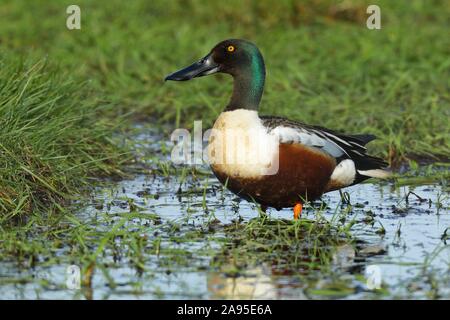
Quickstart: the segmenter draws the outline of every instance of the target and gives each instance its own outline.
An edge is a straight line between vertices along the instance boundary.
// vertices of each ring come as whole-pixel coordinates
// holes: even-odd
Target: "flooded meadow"
[[[57,230],[36,230],[28,235],[32,249],[23,248],[17,259],[3,259],[0,263],[0,290],[2,299],[74,299],[335,299],[450,298],[450,248],[448,244],[450,231],[449,191],[445,175],[447,168],[432,168],[412,178],[400,178],[387,182],[366,183],[345,189],[344,193],[334,192],[325,194],[320,201],[307,205],[300,220],[294,222],[291,210],[261,212],[255,204],[238,198],[219,183],[207,166],[194,167],[174,166],[169,159],[171,146],[165,134],[140,127],[139,132],[122,138],[136,144],[136,162],[128,165],[126,178],[120,180],[102,179],[98,184],[88,203],[73,201],[73,217],[60,222]],[[71,288],[68,284],[70,265],[80,269],[80,288]],[[48,245],[42,235],[54,237]]]

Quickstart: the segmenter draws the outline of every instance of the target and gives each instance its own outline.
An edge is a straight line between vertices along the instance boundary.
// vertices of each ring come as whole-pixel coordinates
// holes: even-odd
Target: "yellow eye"
[[[233,45],[229,45],[227,48],[227,51],[230,52],[234,52],[235,51],[235,47]]]

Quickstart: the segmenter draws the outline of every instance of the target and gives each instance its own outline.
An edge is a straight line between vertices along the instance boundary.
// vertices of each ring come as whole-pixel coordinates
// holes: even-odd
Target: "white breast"
[[[262,123],[256,111],[241,109],[223,112],[216,121],[213,127],[209,141],[208,150],[208,157],[213,170],[217,171],[231,177],[258,178],[265,175],[275,174],[278,170],[278,136],[269,133]]]

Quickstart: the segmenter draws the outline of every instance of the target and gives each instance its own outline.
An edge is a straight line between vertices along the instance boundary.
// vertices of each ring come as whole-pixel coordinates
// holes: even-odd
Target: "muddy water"
[[[132,139],[142,143],[137,147],[140,159],[145,165],[134,167],[133,177],[119,182],[109,182],[97,189],[90,204],[77,211],[77,215],[85,224],[96,224],[100,230],[110,228],[110,220],[114,221],[123,214],[138,210],[140,217],[148,215],[151,219],[129,219],[126,223],[128,228],[141,230],[149,240],[159,239],[162,248],[181,251],[184,259],[178,260],[172,251],[166,257],[164,252],[144,251],[143,268],[139,273],[125,259],[108,264],[108,278],[101,272],[94,273],[90,290],[68,290],[65,285],[67,265],[38,266],[32,270],[18,270],[15,263],[0,263],[0,276],[21,281],[0,282],[1,298],[52,298],[139,299],[244,298],[248,299],[373,298],[381,299],[400,298],[450,298],[450,246],[446,244],[445,230],[450,227],[449,199],[446,187],[437,183],[396,187],[392,183],[378,184],[368,183],[348,188],[351,206],[347,218],[355,222],[351,230],[352,236],[363,245],[358,248],[347,244],[336,247],[331,266],[326,271],[313,269],[306,274],[274,272],[270,260],[248,265],[245,271],[232,275],[222,268],[214,267],[215,254],[220,251],[225,235],[220,226],[239,220],[245,223],[259,215],[254,204],[240,200],[223,188],[211,174],[203,174],[195,178],[172,174],[166,177],[155,173],[155,154],[161,159],[168,159],[161,152],[161,144],[146,142],[160,140],[151,135],[140,135]],[[328,220],[335,219],[336,208],[342,208],[340,193],[334,192],[322,197],[328,208],[322,214]],[[190,240],[179,240],[189,233],[206,225],[213,220],[218,230]],[[291,210],[273,211],[268,212],[272,219],[292,219]],[[303,213],[302,219],[315,219],[317,210],[309,206]],[[164,227],[172,224],[181,226],[176,238]],[[41,285],[42,277],[51,278],[54,285],[50,287]],[[109,278],[116,284],[112,287]]]

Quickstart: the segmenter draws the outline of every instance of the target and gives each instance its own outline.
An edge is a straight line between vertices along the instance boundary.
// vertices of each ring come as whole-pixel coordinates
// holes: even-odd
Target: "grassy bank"
[[[220,2],[186,1],[134,1],[126,4],[119,0],[101,1],[78,0],[82,17],[82,30],[70,31],[65,28],[65,9],[69,2],[27,1],[4,1],[0,7],[3,22],[0,27],[1,46],[17,53],[32,51],[56,61],[80,81],[90,80],[97,94],[115,105],[113,115],[134,111],[139,118],[148,121],[146,116],[176,125],[191,126],[193,119],[201,119],[210,124],[226,103],[231,89],[230,79],[221,75],[182,84],[163,84],[164,75],[203,56],[217,41],[232,37],[247,38],[258,44],[264,54],[268,71],[267,84],[262,104],[262,113],[280,115],[353,133],[370,132],[380,137],[370,147],[394,164],[406,159],[440,158],[448,159],[450,155],[448,118],[450,107],[450,39],[446,36],[449,26],[450,8],[447,1],[327,1],[321,0],[266,2],[250,1],[231,1],[224,5]],[[382,16],[382,30],[366,29],[367,4],[379,4]]]
[[[33,60],[25,61],[9,56],[4,56],[0,62],[0,224],[20,220],[34,213],[40,215],[45,212],[50,215],[61,211],[67,200],[72,199],[90,184],[89,178],[99,174],[109,175],[118,174],[121,150],[114,146],[111,140],[112,134],[116,128],[113,122],[99,119],[99,115],[104,107],[88,97],[90,94],[85,85],[67,79],[67,75],[59,69],[47,65],[46,60]]]

